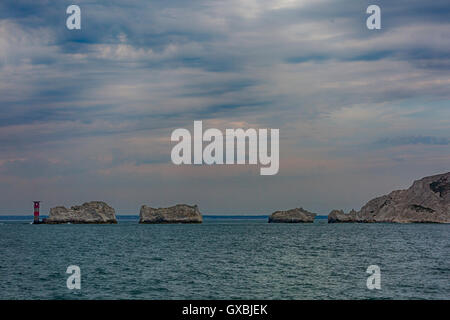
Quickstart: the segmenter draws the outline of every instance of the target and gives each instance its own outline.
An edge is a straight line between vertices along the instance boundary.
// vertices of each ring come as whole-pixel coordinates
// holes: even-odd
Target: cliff
[[[344,211],[342,210],[332,210],[328,216],[328,221],[329,223],[342,222],[342,223],[349,222],[357,222],[356,219],[356,215],[357,211],[353,210],[348,213],[344,213]]]
[[[297,209],[292,209],[285,211],[277,211],[271,214],[268,220],[269,223],[313,223],[316,214],[307,211],[302,208],[295,208]]]
[[[342,211],[334,210],[329,214],[328,223],[339,222],[382,222],[405,223],[450,223],[450,172],[423,178],[414,182],[411,187],[405,190],[397,190],[383,196],[372,199],[357,212],[353,211],[347,215]]]
[[[104,202],[98,201],[94,201],[88,202],[80,206],[72,206],[69,210],[63,206],[54,207],[50,209],[50,213],[48,218],[43,220],[43,223],[50,224],[60,224],[64,223],[83,224],[113,224],[117,223],[115,214],[115,210]]]
[[[139,223],[157,224],[160,223],[202,223],[202,216],[198,209],[198,205],[192,206],[183,204],[179,204],[174,206],[166,208],[153,208],[143,205],[140,210],[140,218]]]

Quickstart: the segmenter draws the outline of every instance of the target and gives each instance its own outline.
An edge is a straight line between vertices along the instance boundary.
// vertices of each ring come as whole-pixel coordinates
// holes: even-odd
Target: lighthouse
[[[34,219],[33,223],[35,224],[39,224],[40,223],[39,219],[40,203],[42,201],[33,201],[34,203]]]

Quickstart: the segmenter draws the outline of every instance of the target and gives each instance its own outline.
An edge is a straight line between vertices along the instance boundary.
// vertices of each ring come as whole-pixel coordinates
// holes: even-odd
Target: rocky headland
[[[72,206],[69,210],[63,206],[58,206],[50,209],[49,217],[43,220],[43,223],[48,224],[61,224],[65,223],[80,224],[113,224],[117,223],[114,209],[104,202],[98,201],[90,201],[92,202],[87,202],[80,206]]]
[[[382,196],[371,200],[365,205],[358,212],[353,210],[349,213],[345,213],[341,210],[334,210],[328,215],[328,223],[351,222],[358,222],[365,223],[380,222],[403,223],[450,223],[450,172],[442,174],[436,175],[423,178],[414,182],[411,187],[405,190],[396,190],[387,195]]]
[[[191,206],[183,204],[179,204],[174,206],[166,208],[154,208],[143,205],[140,210],[140,216],[139,223],[148,224],[158,224],[181,223],[202,223],[202,216],[199,210],[197,205]]]
[[[316,215],[315,213],[312,213],[302,208],[297,208],[284,211],[277,211],[273,213],[269,217],[268,222],[271,223],[310,223],[314,222],[314,219]]]

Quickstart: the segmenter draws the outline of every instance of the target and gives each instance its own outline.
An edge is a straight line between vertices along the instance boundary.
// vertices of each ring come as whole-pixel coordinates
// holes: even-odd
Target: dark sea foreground
[[[133,219],[121,219],[118,225],[32,225],[25,221],[12,221],[0,220],[0,299],[394,299],[450,299],[450,225],[424,224],[328,224],[326,220],[317,220],[312,224],[268,224],[266,219],[206,219],[202,225],[140,225]],[[66,286],[68,265],[78,265],[81,269],[81,290],[69,290]],[[378,265],[381,269],[381,290],[369,290],[366,285],[368,265]]]

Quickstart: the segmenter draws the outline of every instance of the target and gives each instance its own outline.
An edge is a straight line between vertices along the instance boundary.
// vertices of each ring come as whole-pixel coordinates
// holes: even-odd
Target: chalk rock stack
[[[348,222],[356,222],[357,218],[356,217],[356,213],[358,213],[354,210],[352,210],[348,213],[344,213],[344,211],[342,210],[332,210],[328,216],[328,222],[331,223],[339,222],[343,223]]]
[[[450,172],[423,178],[414,182],[412,186],[405,190],[396,190],[387,195],[382,196],[371,200],[357,212],[353,211],[346,215],[343,211],[333,210],[328,217],[328,223],[341,222],[382,222],[405,223],[450,223]]]
[[[174,206],[166,208],[154,208],[143,205],[140,210],[140,218],[139,223],[148,224],[157,224],[180,223],[202,223],[202,216],[199,210],[197,205],[191,206],[184,204],[179,204]]]
[[[58,206],[50,209],[50,213],[48,218],[43,220],[43,223],[50,224],[61,224],[65,223],[80,224],[113,224],[117,223],[114,209],[104,202],[98,201],[90,201],[92,202],[87,202],[80,206],[72,206],[69,210],[63,206]]]
[[[314,222],[314,219],[316,215],[315,213],[312,213],[302,208],[297,208],[284,211],[277,211],[271,214],[268,221],[270,223],[310,223]]]

